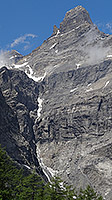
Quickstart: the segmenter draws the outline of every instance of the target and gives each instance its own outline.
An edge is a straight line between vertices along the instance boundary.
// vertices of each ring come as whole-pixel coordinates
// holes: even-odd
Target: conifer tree
[[[22,174],[21,170],[18,170],[13,163],[10,158],[6,153],[1,147],[0,145],[0,195],[3,200],[13,199],[14,194],[15,196],[15,192],[14,190],[17,184],[19,183],[22,176]]]
[[[103,198],[101,196],[97,195],[97,194],[94,190],[93,188],[88,185],[86,189],[84,190],[80,189],[79,195],[78,196],[76,200],[103,200]]]
[[[41,177],[34,173],[31,174],[27,176],[23,177],[22,182],[15,188],[18,190],[18,194],[16,196],[17,199],[19,200],[23,199],[21,200],[34,200],[39,199],[37,200],[42,200],[42,196],[43,190],[44,185],[42,180]],[[20,194],[19,192],[20,190]]]
[[[73,199],[80,200],[102,200],[104,199],[100,196],[89,186],[84,190],[80,189],[79,193],[74,191],[73,187],[65,185],[63,182],[60,178],[56,177],[53,178],[50,183],[47,183],[47,184],[42,181],[41,177],[36,174],[35,172],[30,174],[26,176],[22,170],[17,169],[17,168],[11,160],[9,156],[7,156],[6,152],[0,147],[0,200],[51,200],[75,200]]]

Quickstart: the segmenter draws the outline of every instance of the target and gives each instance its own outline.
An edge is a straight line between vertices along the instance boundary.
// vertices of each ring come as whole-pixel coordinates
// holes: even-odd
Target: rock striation
[[[5,67],[4,67],[0,69],[0,89],[1,87],[0,94],[0,142],[2,146],[6,148],[6,150],[12,159],[19,165],[28,169],[34,169],[40,174],[44,177],[45,177],[39,164],[37,157],[36,150],[35,137],[34,133],[33,128],[34,123],[37,118],[38,100],[37,102],[38,97],[39,89],[40,86],[31,79],[29,79],[27,75],[22,71],[18,70],[9,70]]]
[[[0,71],[0,85],[1,89],[0,98],[3,104],[0,108],[5,113],[11,113],[9,119],[7,114],[0,115],[0,119],[4,118],[1,127],[5,123],[12,121],[16,127],[15,132],[10,132],[11,138],[13,134],[14,143],[17,147],[6,144],[9,136],[7,128],[7,136],[5,132],[1,133],[0,139],[2,144],[7,146],[7,152],[18,162],[31,167],[41,168],[41,173],[44,173],[48,180],[55,175],[61,176],[65,182],[73,185],[78,188],[91,184],[97,191],[103,195],[104,199],[111,200],[112,194],[112,105],[112,35],[105,34],[99,31],[97,27],[92,22],[87,11],[81,5],[66,13],[64,20],[60,23],[60,28],[54,27],[53,34],[39,47],[30,54],[22,58],[18,61],[10,65],[10,70],[3,67]],[[15,153],[12,153],[11,148],[15,149]],[[5,137],[5,143],[3,141]]]

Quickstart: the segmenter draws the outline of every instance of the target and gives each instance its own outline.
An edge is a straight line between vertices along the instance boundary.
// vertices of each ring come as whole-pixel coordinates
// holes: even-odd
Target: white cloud
[[[93,47],[86,49],[88,50],[85,49],[86,54],[87,52],[88,57],[86,59],[87,64],[91,64],[89,65],[94,64],[95,64],[100,62],[106,58],[111,49],[110,47],[104,47],[101,45],[98,46],[96,43],[96,46],[91,46]]]
[[[108,31],[112,33],[112,23],[107,23],[106,26],[107,30],[110,30]]]
[[[22,43],[27,44],[27,46],[31,43],[27,40],[29,40],[29,38],[33,38],[38,37],[36,35],[32,34],[26,34],[16,39],[11,43],[10,47],[12,48]]]
[[[30,47],[30,42],[28,42],[24,47],[24,51],[28,50]]]
[[[112,32],[112,22],[105,23],[97,22],[96,23],[96,24],[100,30],[104,32],[104,33],[108,33],[111,34]]]
[[[8,62],[7,51],[5,51],[1,49],[0,52],[0,68],[6,65],[7,65]]]

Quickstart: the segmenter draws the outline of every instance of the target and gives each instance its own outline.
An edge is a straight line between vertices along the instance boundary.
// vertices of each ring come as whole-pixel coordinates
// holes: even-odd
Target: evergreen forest
[[[76,199],[77,200],[103,200],[102,196],[98,195],[94,190],[93,188],[89,186],[84,190],[80,189],[81,190],[77,192],[73,187],[74,186],[69,186],[63,183],[63,181],[58,177],[53,178],[50,183],[48,181],[47,183],[35,172],[30,173],[30,172],[26,173],[23,169],[18,169],[18,168],[15,164],[10,158],[7,154],[5,150],[0,147],[0,200],[72,200]]]

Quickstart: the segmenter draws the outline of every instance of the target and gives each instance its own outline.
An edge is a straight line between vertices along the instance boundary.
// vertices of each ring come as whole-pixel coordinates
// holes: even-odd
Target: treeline
[[[100,196],[89,186],[84,190],[81,189],[78,193],[70,186],[64,185],[60,178],[56,177],[50,182],[52,183],[46,183],[42,180],[40,176],[39,177],[36,173],[32,173],[27,175],[26,176],[23,170],[19,170],[7,155],[5,151],[0,147],[0,200],[75,200],[73,199],[80,200],[100,200],[104,199]]]

